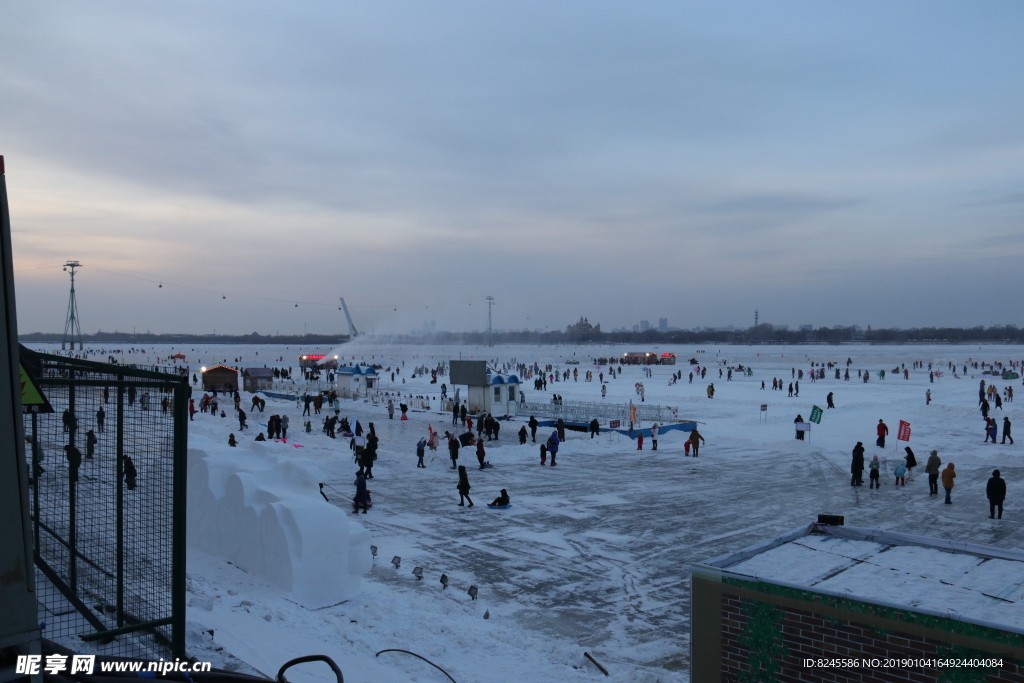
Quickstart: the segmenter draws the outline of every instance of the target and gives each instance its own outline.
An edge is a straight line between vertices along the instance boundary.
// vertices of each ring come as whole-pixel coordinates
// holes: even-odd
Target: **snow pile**
[[[251,574],[261,576],[288,592],[293,600],[310,609],[336,604],[357,594],[361,575],[369,571],[373,562],[368,547],[371,535],[361,525],[350,521],[342,510],[327,503],[319,494],[318,484],[326,479],[318,467],[308,460],[292,456],[292,449],[285,444],[252,443],[248,448],[233,448],[204,439],[197,439],[202,447],[188,449],[188,545],[228,560]]]

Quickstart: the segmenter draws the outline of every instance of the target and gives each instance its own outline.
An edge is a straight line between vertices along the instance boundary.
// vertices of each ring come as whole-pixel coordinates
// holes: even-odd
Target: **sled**
[[[488,505],[486,506],[490,509],[508,509],[512,506],[510,502],[509,504],[497,506],[493,505]]]
[[[486,462],[480,467],[483,469],[493,468],[493,465],[488,462]]]

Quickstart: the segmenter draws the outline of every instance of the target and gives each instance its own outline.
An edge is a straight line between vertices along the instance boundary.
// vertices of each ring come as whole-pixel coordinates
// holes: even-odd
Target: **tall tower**
[[[77,260],[74,261],[68,261],[63,268],[70,273],[71,287],[64,334],[62,345],[62,350],[70,340],[70,349],[74,350],[76,340],[80,350],[84,349],[76,298],[75,289],[75,279],[76,269],[82,266]]]
[[[756,308],[755,311],[755,326],[753,327],[757,328],[759,324],[759,312]]]
[[[494,296],[487,296],[486,299],[488,303],[488,315],[487,332],[488,346],[493,346],[493,340],[492,317],[491,311],[494,301]]]

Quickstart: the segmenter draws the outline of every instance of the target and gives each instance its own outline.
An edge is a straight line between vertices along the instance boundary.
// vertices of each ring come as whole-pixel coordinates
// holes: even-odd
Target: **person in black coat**
[[[795,433],[795,438],[798,440],[804,440],[804,432],[798,429],[797,429]],[[804,420],[799,413],[794,422],[795,425],[803,424]]]
[[[356,494],[353,500],[353,514],[357,514],[361,508],[365,515],[369,508],[369,495],[366,486],[366,479],[362,474],[358,474],[355,481],[356,490]]]
[[[987,484],[986,491],[990,507],[990,518],[995,518],[997,509],[998,509],[998,518],[1001,519],[1003,510],[1003,504],[1006,493],[1006,486],[1005,481],[1000,477],[1000,472],[997,468],[993,473]]]
[[[95,447],[98,442],[98,440],[93,430],[88,430],[86,434],[86,442],[87,448],[86,459],[93,459],[95,451]]]
[[[75,483],[78,479],[78,473],[82,463],[82,455],[79,449],[73,445],[67,444],[64,448],[69,465],[69,480]]]
[[[864,467],[864,454],[865,450],[863,446],[862,442],[858,442],[852,452],[851,473],[851,486],[858,486],[862,485],[862,478]]]
[[[457,463],[459,455],[459,447],[460,449],[459,440],[455,437],[450,435],[448,442],[450,457],[452,464],[451,469],[457,469]]]
[[[531,438],[532,442],[536,443],[536,433],[539,426],[539,423],[535,417],[536,416],[531,416],[529,420],[528,425],[530,429]]]
[[[599,421],[595,417],[591,422],[589,428],[591,438],[593,438],[598,435],[599,435],[600,431]]]
[[[510,498],[508,494],[506,489],[502,489],[500,494],[491,504],[491,506],[502,506],[510,504]]]
[[[136,486],[137,469],[129,455],[123,455],[123,471],[125,479],[124,479],[126,486],[129,490],[133,490]]]
[[[464,506],[464,500],[469,500],[469,507],[473,507],[474,505],[469,495],[471,487],[468,481],[468,476],[465,466],[459,466],[458,471],[459,481],[457,485],[457,489],[460,495],[460,501],[459,506]]]
[[[518,432],[519,441],[520,445],[526,444],[527,434],[527,429],[524,424]]]
[[[1002,444],[1005,444],[1007,439],[1010,439],[1011,446],[1014,442],[1011,433],[1011,423],[1008,417],[1004,417],[1003,426],[1003,433]]]
[[[558,435],[559,441],[563,443],[566,441],[565,435],[565,431],[566,427],[563,419],[559,418],[556,423],[556,428]]]
[[[908,445],[906,448],[905,446],[906,458],[905,457],[907,472],[906,474],[908,479],[912,479],[912,474],[913,468],[917,466],[918,462],[914,453]]]

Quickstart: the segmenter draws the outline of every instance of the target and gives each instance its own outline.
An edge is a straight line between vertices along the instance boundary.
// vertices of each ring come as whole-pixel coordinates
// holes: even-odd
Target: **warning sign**
[[[34,380],[30,376],[23,365],[20,365],[20,371],[21,393],[22,397],[23,413],[53,413],[54,411],[52,407]]]

